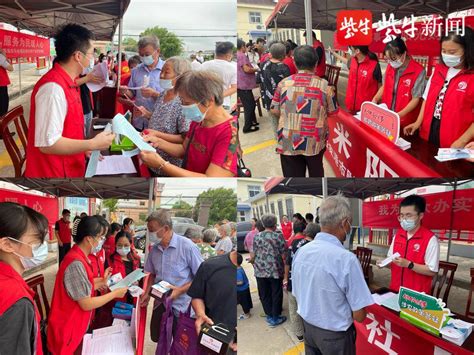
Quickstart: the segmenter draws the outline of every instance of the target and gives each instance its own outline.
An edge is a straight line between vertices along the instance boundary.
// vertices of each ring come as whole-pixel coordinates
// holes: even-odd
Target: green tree
[[[175,210],[175,216],[177,217],[181,217],[192,218],[193,216],[193,209],[192,205],[191,205],[185,201],[180,200],[180,201],[175,202],[172,207],[173,210]]]
[[[103,200],[103,206],[109,209],[110,212],[114,212],[117,210],[118,200],[119,199],[109,198],[111,199],[107,199]]]
[[[224,219],[232,221],[236,221],[237,217],[237,195],[233,189],[221,188],[211,189],[201,193],[197,198],[194,213],[194,219],[197,220],[201,202],[207,202],[211,203],[208,225],[212,225]]]
[[[184,49],[184,42],[173,33],[164,28],[157,26],[152,28],[148,28],[140,34],[140,36],[153,35],[159,38],[160,42],[161,55],[166,59],[174,56],[178,56],[182,54]]]
[[[126,38],[124,38],[122,42],[123,46],[123,50],[126,51],[137,52],[138,50],[137,44],[138,42],[134,38],[128,37]]]

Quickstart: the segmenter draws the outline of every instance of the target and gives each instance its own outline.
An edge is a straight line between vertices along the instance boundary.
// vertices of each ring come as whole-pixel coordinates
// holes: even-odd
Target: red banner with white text
[[[463,344],[464,347],[460,347],[441,338],[430,334],[412,325],[403,319],[399,318],[398,314],[378,305],[372,305],[367,308],[367,316],[363,323],[354,322],[357,331],[356,346],[356,351],[357,355],[367,354],[374,355],[399,354],[430,354],[443,353],[461,355],[465,355],[472,354],[472,349],[469,349],[470,344]]]
[[[0,202],[12,202],[27,206],[41,213],[48,219],[50,226],[50,238],[52,235],[52,229],[59,215],[59,209],[58,200],[55,196],[48,197],[31,194],[5,189],[0,189]]]
[[[426,209],[423,221],[424,226],[431,229],[450,229],[451,208],[453,212],[453,230],[474,230],[474,218],[472,218],[474,209],[474,189],[463,189],[457,191],[453,202],[453,191],[439,193],[425,194],[423,196],[426,200]],[[368,202],[363,202],[363,224],[365,227],[382,228],[399,228],[399,222],[397,216],[399,212],[399,205],[402,199],[395,199],[393,200],[388,200]]]
[[[11,31],[0,29],[0,48],[6,52],[8,58],[42,57],[50,56],[50,40],[47,38]]]

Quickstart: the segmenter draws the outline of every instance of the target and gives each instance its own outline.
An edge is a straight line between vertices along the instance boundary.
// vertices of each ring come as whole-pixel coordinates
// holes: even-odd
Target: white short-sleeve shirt
[[[207,70],[212,71],[219,75],[222,79],[224,83],[223,87],[224,91],[229,89],[233,85],[237,85],[237,66],[235,62],[229,62],[225,60],[219,59],[208,61],[202,64],[201,70]],[[231,100],[230,96],[226,96],[223,105],[229,107],[231,106]]]

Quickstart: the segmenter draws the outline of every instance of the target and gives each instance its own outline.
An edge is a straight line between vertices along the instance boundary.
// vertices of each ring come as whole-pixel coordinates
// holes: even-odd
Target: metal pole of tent
[[[328,193],[327,178],[325,177],[323,177],[321,181],[322,185],[322,188],[323,198],[327,198],[328,197]]]
[[[358,200],[359,204],[359,235],[362,235],[362,246],[365,247],[365,235],[363,231],[363,221],[362,217],[363,203],[362,199],[360,199]],[[360,239],[359,242],[360,244]]]
[[[21,66],[21,57],[19,57],[18,60],[18,65],[19,81],[19,95],[22,96],[22,86],[21,81],[22,83]]]
[[[121,78],[121,69],[122,45],[122,40],[123,22],[123,18],[121,17],[119,21],[119,29],[118,48],[118,58],[117,60],[118,64],[117,83],[117,92],[119,91]]]
[[[149,188],[148,207],[148,215],[149,215],[153,212],[154,194],[154,187],[155,179],[150,177],[149,182]],[[145,260],[147,259],[149,251],[149,246],[150,242],[147,234],[146,238],[145,253]]]
[[[447,261],[449,262],[450,253],[452,238],[453,221],[454,217],[454,208],[453,208],[455,201],[457,186],[457,178],[455,178],[454,183],[453,195],[452,200],[450,218],[450,224],[449,233],[448,246],[446,262]]]
[[[305,17],[306,35],[306,39],[307,45],[311,46],[313,45],[312,28],[312,9],[311,0],[304,0]]]

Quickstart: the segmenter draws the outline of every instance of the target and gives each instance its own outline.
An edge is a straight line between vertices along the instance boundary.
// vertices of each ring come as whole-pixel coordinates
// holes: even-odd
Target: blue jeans
[[[84,129],[84,137],[87,139],[89,137],[90,133],[92,120],[93,116],[93,112],[92,111],[88,112],[90,113],[84,114],[84,124],[85,122]]]

